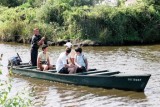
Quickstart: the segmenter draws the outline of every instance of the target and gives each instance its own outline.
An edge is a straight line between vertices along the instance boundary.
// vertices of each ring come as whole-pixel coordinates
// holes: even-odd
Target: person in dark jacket
[[[34,31],[34,35],[32,36],[31,43],[31,62],[32,66],[37,66],[37,59],[39,46],[43,44],[44,43],[45,37],[42,37],[42,39],[39,33],[39,29],[37,28],[35,28]]]

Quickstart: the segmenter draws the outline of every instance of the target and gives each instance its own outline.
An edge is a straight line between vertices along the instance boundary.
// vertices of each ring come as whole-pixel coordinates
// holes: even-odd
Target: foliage
[[[10,93],[12,89],[11,81],[13,81],[9,79],[8,81],[6,80],[0,80],[0,106],[7,107],[29,107],[31,106],[31,102],[30,99],[27,98],[25,94],[26,94],[24,90],[24,92],[20,92],[18,93],[14,96],[12,95],[11,97]]]
[[[64,11],[69,9],[70,7],[68,4],[64,3],[58,4],[54,4],[49,2],[44,5],[42,6],[41,7],[37,12],[37,16],[38,18],[36,19],[41,20],[45,23],[50,23],[55,22],[59,24],[60,25],[62,25],[64,22],[63,17],[63,13]]]
[[[119,6],[115,7],[106,6],[102,5],[93,5],[99,1],[93,0],[40,0],[42,1],[36,0],[26,0],[22,5],[15,8],[9,8],[1,6],[0,9],[0,36],[1,40],[8,41],[15,41],[19,42],[28,43],[29,39],[33,32],[34,27],[39,27],[42,35],[44,35],[51,41],[56,41],[64,39],[88,39],[101,42],[102,44],[113,45],[119,45],[139,43],[139,44],[144,43],[160,43],[160,38],[159,34],[160,34],[159,28],[160,18],[160,8],[158,0],[137,0],[137,4],[126,7],[125,4],[125,0],[119,0]]]
[[[160,5],[160,1],[158,0],[142,0],[145,2],[150,5],[152,4],[156,5]]]
[[[11,7],[15,7],[20,5],[26,0],[0,0],[0,3],[5,6]]]
[[[31,8],[26,8],[18,7],[16,8],[9,8],[9,9],[2,11],[2,14],[0,18],[1,25],[0,26],[0,35],[2,40],[7,41],[23,41],[25,43],[28,38],[31,38],[29,37],[31,33],[30,31],[31,27],[30,25],[33,23],[34,23],[35,11]],[[15,38],[18,36],[20,36],[20,38]],[[1,9],[3,10],[3,8]]]

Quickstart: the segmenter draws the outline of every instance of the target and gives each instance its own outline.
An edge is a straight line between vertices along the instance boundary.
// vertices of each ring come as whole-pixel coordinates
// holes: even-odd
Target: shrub
[[[150,1],[142,0],[138,0],[138,3],[134,5],[126,7],[124,4],[126,0],[119,0],[119,6],[115,7],[100,5],[97,6],[92,4],[97,0],[53,0],[41,1],[38,6],[34,6],[39,0],[28,0],[27,3],[15,8],[0,7],[0,33],[1,39],[9,41],[14,41],[15,37],[13,36],[18,35],[18,39],[15,39],[21,42],[26,43],[31,37],[34,27],[39,27],[42,35],[46,35],[49,40],[55,40],[53,41],[64,39],[89,39],[95,41],[100,41],[104,44],[110,44],[121,45],[129,43],[155,43],[160,41],[159,31],[160,15],[159,13],[160,9],[159,2],[156,0],[148,0]],[[152,38],[152,40],[149,39]]]
[[[7,6],[10,7],[15,7],[20,5],[23,4],[23,0],[0,0],[1,5]]]
[[[8,80],[0,80],[0,106],[7,107],[31,107],[32,103],[31,105],[31,100],[30,100],[28,96],[27,98],[27,90],[24,91],[23,89],[23,92],[19,92],[15,95],[12,95],[11,97],[10,93],[12,89],[12,85],[11,84],[12,80],[10,79]],[[1,68],[0,70],[1,72]]]

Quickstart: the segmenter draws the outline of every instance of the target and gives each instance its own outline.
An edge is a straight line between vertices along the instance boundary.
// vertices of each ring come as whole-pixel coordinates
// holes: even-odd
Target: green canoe
[[[124,90],[139,91],[144,91],[144,90],[151,75],[149,74],[130,74],[117,71],[113,72],[111,72],[107,70],[101,70],[91,69],[87,72],[82,73],[70,74],[60,74],[58,73],[54,70],[44,71],[40,71],[35,68],[37,67],[26,65],[21,65],[19,66],[13,66],[12,68],[12,72],[18,74],[32,77],[37,78],[43,79],[60,82],[71,84],[87,86],[94,87],[108,88],[110,89],[112,88]]]

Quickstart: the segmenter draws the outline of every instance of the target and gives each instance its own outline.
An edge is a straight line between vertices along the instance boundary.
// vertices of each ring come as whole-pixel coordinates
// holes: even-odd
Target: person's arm
[[[50,60],[48,55],[47,60],[49,66],[50,64]]]
[[[88,61],[89,60],[85,59],[86,69],[88,72]]]
[[[61,56],[61,59],[63,64],[67,69],[69,67],[67,63],[68,58],[65,57],[67,56]]]
[[[67,56],[66,60],[63,61],[64,66],[67,68],[74,66],[72,65],[74,64],[67,64],[70,62],[68,62],[70,58]],[[64,59],[65,59],[65,58],[64,57]]]
[[[81,66],[77,63],[77,59],[76,56],[78,55],[75,55],[74,62],[77,67],[81,68]]]
[[[70,56],[67,61],[68,61],[69,65],[70,64],[72,63],[71,58]]]
[[[38,41],[38,45],[40,45],[44,44],[45,37],[43,37]]]
[[[37,62],[37,68],[40,68],[40,61],[41,59],[38,55]]]
[[[50,65],[49,53],[47,51],[46,53],[46,60],[48,65]]]

